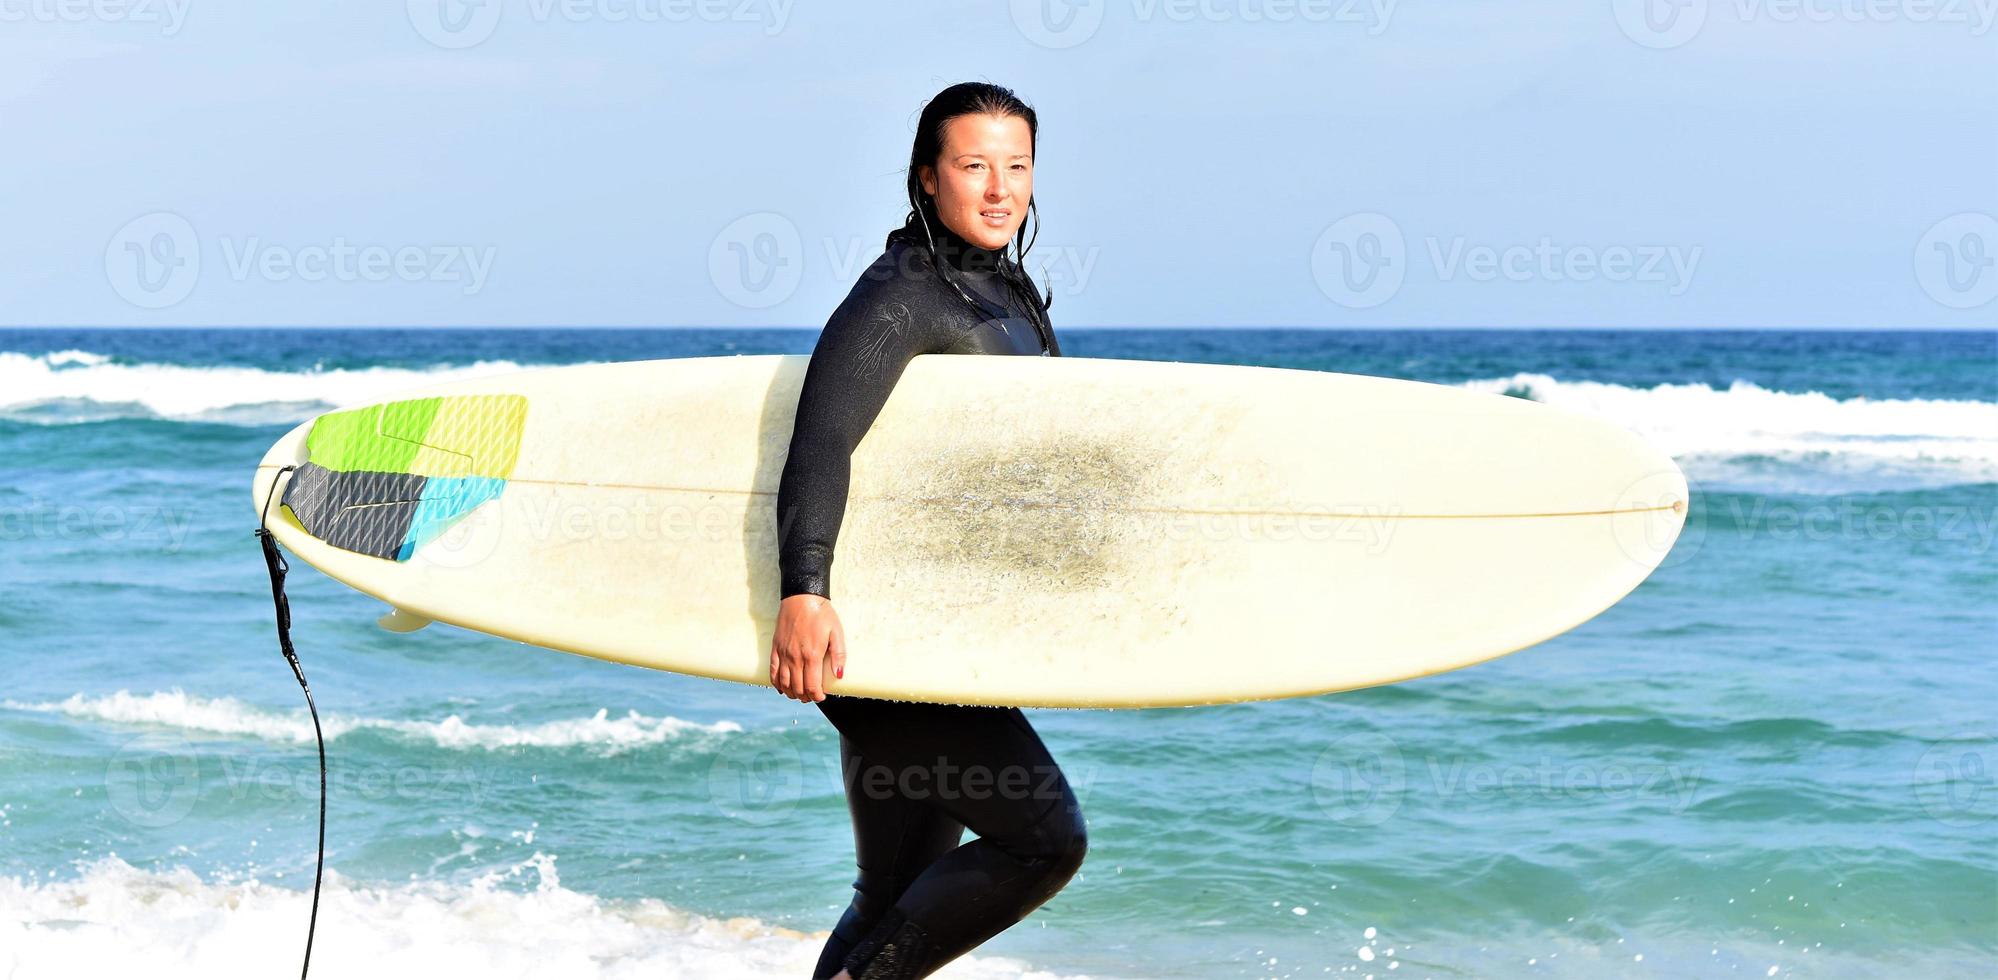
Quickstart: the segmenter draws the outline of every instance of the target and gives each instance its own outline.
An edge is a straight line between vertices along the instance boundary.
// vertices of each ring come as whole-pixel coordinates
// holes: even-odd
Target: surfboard
[[[850,650],[847,669],[830,693],[945,703],[1077,707],[1173,706],[1304,696],[1385,684],[1461,668],[1539,643],[1588,621],[1629,593],[1664,561],[1684,522],[1689,488],[1676,463],[1627,429],[1528,400],[1421,382],[1292,369],[1111,359],[924,355],[913,359],[852,459],[851,489],[830,579]],[[461,381],[319,416],[286,433],[256,467],[252,500],[283,546],[299,559],[393,607],[383,626],[408,630],[433,621],[608,661],[764,685],[779,594],[775,500],[807,357],[767,354],[556,367]]]

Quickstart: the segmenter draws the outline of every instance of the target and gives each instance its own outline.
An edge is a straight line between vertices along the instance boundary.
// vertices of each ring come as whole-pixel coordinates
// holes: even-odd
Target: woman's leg
[[[846,956],[843,964],[855,979],[922,977],[1019,921],[1059,891],[1079,867],[1086,852],[1086,828],[1069,783],[1019,709],[916,704],[829,696],[819,707],[859,748],[863,762],[845,774],[850,799],[857,793],[870,802],[911,801],[929,804],[980,836],[939,856],[916,877]]]
[[[814,980],[832,977],[841,969],[848,954],[880,921],[906,889],[936,859],[959,845],[964,826],[941,810],[922,801],[860,791],[851,776],[870,763],[858,744],[843,733],[840,738],[842,772],[853,826],[858,876],[854,883],[855,896],[827,940],[813,974]],[[853,698],[857,703],[840,715],[847,727],[859,728],[870,721],[865,702]]]

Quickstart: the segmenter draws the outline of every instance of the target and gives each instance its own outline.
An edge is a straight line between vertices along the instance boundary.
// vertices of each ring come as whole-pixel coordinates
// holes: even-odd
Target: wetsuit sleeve
[[[870,282],[864,279],[831,316],[817,341],[801,388],[794,426],[776,498],[781,598],[808,592],[830,598],[830,575],[835,543],[845,512],[850,479],[850,457],[878,415],[908,363],[919,354],[945,352],[952,338],[936,317],[921,315],[924,305],[904,281]]]

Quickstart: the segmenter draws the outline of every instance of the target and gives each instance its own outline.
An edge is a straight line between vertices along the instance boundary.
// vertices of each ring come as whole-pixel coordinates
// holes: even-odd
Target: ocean
[[[1575,631],[1481,666],[1398,685],[1309,699],[1141,712],[1028,711],[1083,801],[1092,847],[1079,876],[1041,911],[941,974],[948,977],[1967,977],[1998,975],[1998,332],[1251,330],[1062,330],[1068,355],[1255,364],[1425,380],[1532,399],[1627,425],[1676,457],[1695,490],[1685,533],[1664,566],[1626,599]],[[810,351],[813,330],[0,330],[0,976],[288,976],[302,953],[313,867],[318,772],[303,699],[276,646],[248,491],[253,465],[280,434],[306,416],[437,380],[574,362]],[[294,636],[326,725],[331,784],[325,889],[312,962],[317,977],[804,977],[850,893],[852,850],[832,731],[815,710],[765,690],[599,662],[442,627],[396,636],[374,626],[381,604],[293,563]]]

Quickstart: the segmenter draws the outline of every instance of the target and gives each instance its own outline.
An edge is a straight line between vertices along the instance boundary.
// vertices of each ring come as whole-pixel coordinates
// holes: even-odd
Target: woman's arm
[[[932,317],[918,317],[898,283],[871,283],[864,279],[828,321],[817,342],[802,385],[788,455],[780,480],[776,499],[781,599],[806,592],[830,599],[830,570],[850,484],[850,457],[878,415],[908,363],[918,354],[945,351],[949,332]]]
[[[769,682],[787,696],[805,703],[823,700],[828,677],[842,677],[847,655],[843,629],[830,601],[830,570],[850,484],[850,456],[875,420],[909,361],[919,354],[946,351],[952,335],[944,317],[913,296],[907,281],[864,278],[829,319],[816,345],[801,388],[794,427],[776,501],[781,600],[770,653]]]

